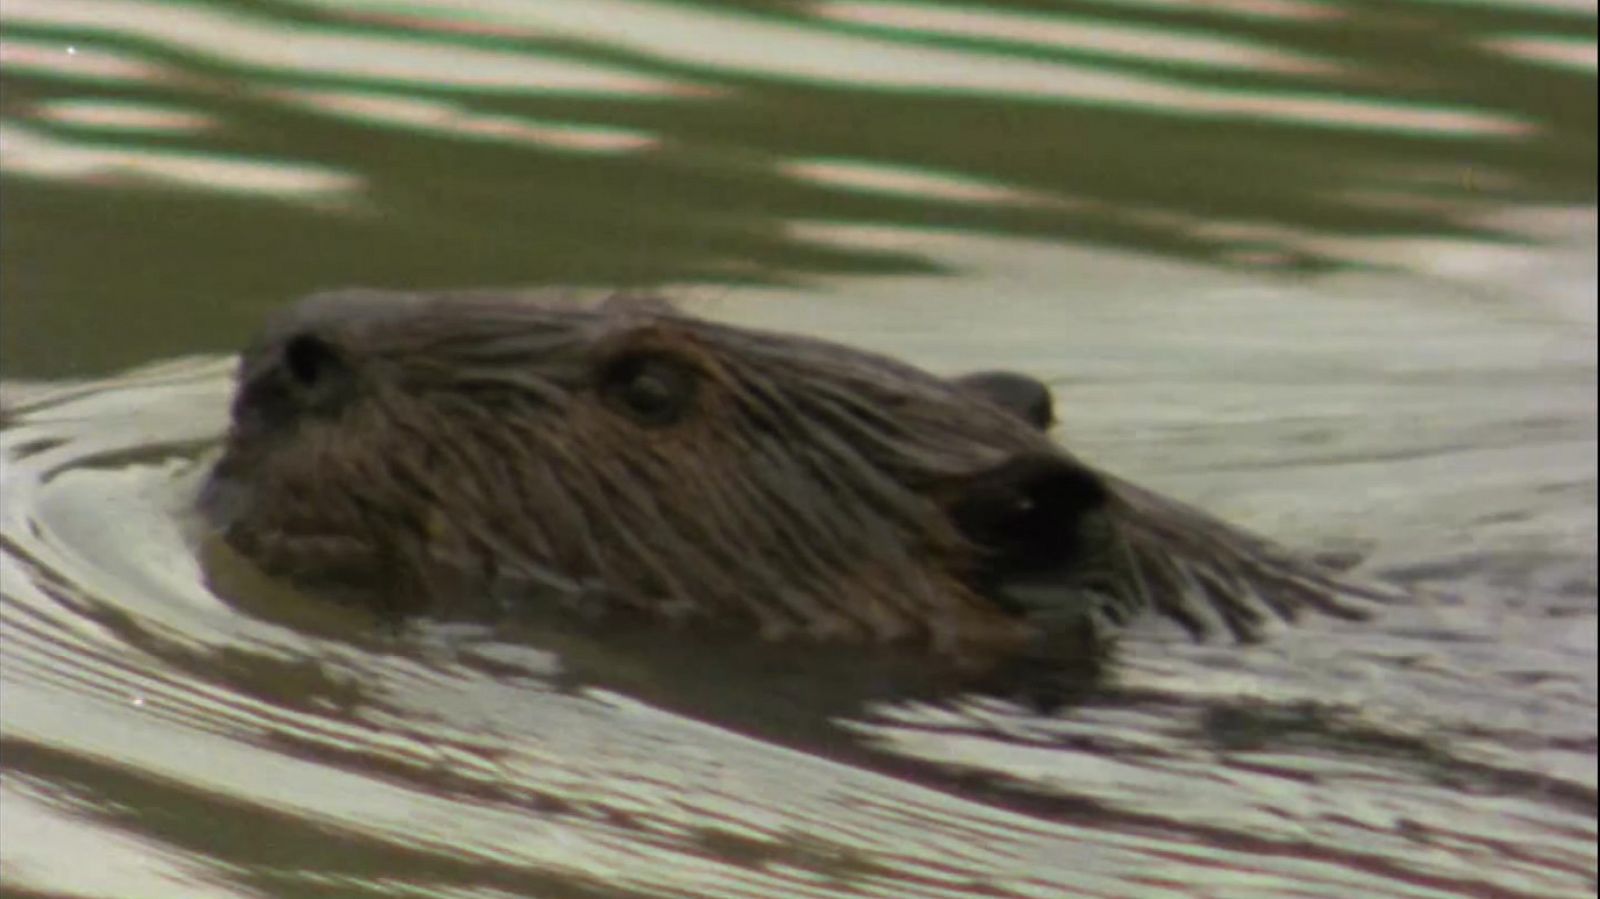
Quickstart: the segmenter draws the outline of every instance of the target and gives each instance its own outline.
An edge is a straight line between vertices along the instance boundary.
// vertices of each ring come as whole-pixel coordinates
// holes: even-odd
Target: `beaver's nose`
[[[264,341],[248,351],[242,360],[234,409],[235,423],[247,428],[273,428],[283,426],[308,414],[330,414],[343,407],[357,390],[358,380],[351,356],[345,349],[313,330],[286,333],[281,339]]]
[[[238,419],[268,426],[279,425],[305,413],[331,413],[342,407],[355,393],[359,385],[360,346],[365,334],[385,320],[409,314],[423,298],[413,294],[372,290],[345,290],[311,295],[272,316],[257,343],[244,355],[240,375],[240,390],[235,409]]]

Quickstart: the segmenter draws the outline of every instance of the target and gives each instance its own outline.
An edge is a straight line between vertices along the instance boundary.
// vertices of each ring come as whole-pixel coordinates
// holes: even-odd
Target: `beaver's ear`
[[[1054,422],[1052,393],[1047,385],[1033,377],[1008,371],[981,371],[957,377],[951,382],[961,390],[982,397],[1008,411],[1040,430],[1048,430]]]
[[[1109,488],[1097,473],[1066,455],[1035,453],[1012,458],[995,467],[963,478],[947,506],[952,521],[966,538],[983,552],[981,578],[991,584],[1015,577],[1029,578],[1072,566],[1082,551],[1086,518],[1098,512],[1109,501]]]

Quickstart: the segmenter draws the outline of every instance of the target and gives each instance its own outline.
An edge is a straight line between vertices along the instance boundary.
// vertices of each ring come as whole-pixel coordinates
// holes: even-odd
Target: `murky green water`
[[[1593,2],[886,2],[657,2],[481,0],[161,3],[150,0],[7,0],[0,4],[0,476],[0,879],[19,896],[1584,896],[1596,890],[1596,14]],[[1257,646],[1194,645],[1154,628],[1132,637],[1112,683],[1082,705],[1047,715],[972,696],[937,704],[850,702],[801,660],[754,677],[742,660],[668,656],[442,627],[397,634],[286,598],[271,608],[239,608],[207,585],[188,500],[224,422],[230,353],[268,310],[306,289],[354,283],[410,287],[665,284],[700,313],[875,346],[941,371],[1013,366],[1054,384],[1064,439],[1086,457],[1308,550],[1362,555],[1369,570],[1421,589],[1419,600],[1366,625],[1310,621]]]

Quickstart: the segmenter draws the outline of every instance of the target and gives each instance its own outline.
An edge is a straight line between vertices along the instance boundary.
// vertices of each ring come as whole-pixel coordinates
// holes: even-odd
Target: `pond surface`
[[[1583,896],[1596,894],[1596,16],[1593,2],[1339,2],[669,2],[4,0],[0,19],[0,877],[12,894],[92,897],[1127,896]],[[944,373],[1005,366],[1039,375],[1056,389],[1059,436],[1087,459],[1307,551],[1350,559],[1417,594],[1369,623],[1306,620],[1259,645],[1197,644],[1153,625],[1129,634],[1108,683],[1080,702],[1048,712],[985,696],[902,702],[841,688],[826,660],[786,654],[754,659],[441,624],[389,629],[263,584],[233,584],[189,506],[225,423],[232,358],[266,311],[311,288],[348,284],[526,289],[549,284],[666,286],[697,314],[879,348]]]

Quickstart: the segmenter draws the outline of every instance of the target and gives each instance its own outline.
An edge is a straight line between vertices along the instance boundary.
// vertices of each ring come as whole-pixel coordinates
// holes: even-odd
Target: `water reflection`
[[[0,281],[16,326],[1,338],[8,372],[58,372],[235,342],[264,306],[314,286],[358,282],[435,286],[580,282],[595,284],[786,280],[818,272],[908,272],[938,267],[932,254],[809,244],[789,231],[797,221],[983,232],[1125,247],[1258,269],[1297,271],[1417,264],[1382,245],[1397,238],[1485,247],[1540,239],[1493,216],[1508,207],[1593,202],[1596,166],[1593,10],[1562,5],[1317,2],[1073,4],[1053,12],[1022,4],[572,2],[294,3],[231,5],[130,0],[13,0],[4,6],[5,236]],[[134,308],[169,324],[165,332],[100,338],[66,310]],[[139,272],[91,264],[108,244],[138,245]],[[164,184],[194,191],[159,196],[162,215],[125,218]],[[195,320],[191,292],[170,290],[176,280],[224,305]],[[56,334],[50,353],[15,334]]]
[[[963,6],[944,7],[892,2],[827,2],[813,7],[813,14],[827,21],[866,26],[882,34],[964,41],[976,47],[987,41],[1012,50],[1030,49],[1145,61],[1153,60],[1197,66],[1200,70],[1228,68],[1267,72],[1331,75],[1337,68],[1328,60],[1288,53],[1269,44],[1215,32],[1170,29],[1120,21],[1104,16]],[[1334,8],[1307,2],[1298,8],[1303,17],[1328,18],[1338,15]]]
[[[279,17],[256,16],[238,9],[213,9],[203,3],[147,3],[134,0],[17,0],[8,4],[4,19],[9,25],[55,30],[80,30],[113,35],[118,43],[138,42],[154,55],[178,56],[243,76],[266,79],[283,74],[300,81],[335,80],[462,90],[595,94],[608,96],[670,92],[673,84],[665,79],[619,72],[616,66],[600,66],[543,54],[475,48],[459,41],[430,40],[428,35],[388,35],[375,27],[364,33],[295,16],[287,4]]]

